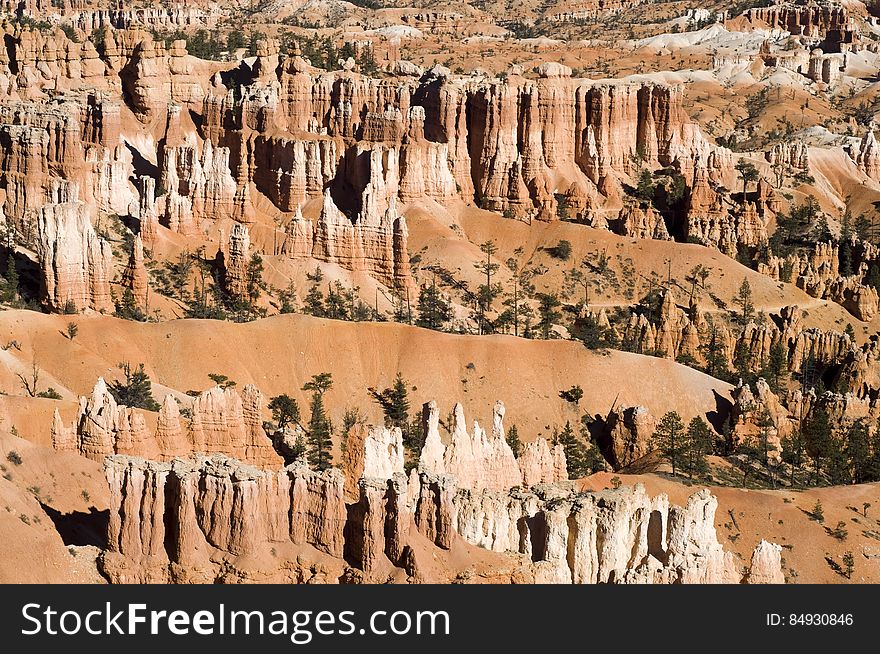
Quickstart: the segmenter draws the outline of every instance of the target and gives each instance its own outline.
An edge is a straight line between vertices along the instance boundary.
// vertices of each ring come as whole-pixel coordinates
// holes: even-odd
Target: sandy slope
[[[70,342],[61,332],[70,316],[52,316],[20,310],[0,313],[0,343],[17,338],[22,350],[9,349],[0,360],[0,389],[11,396],[24,394],[14,373],[30,366],[34,353],[46,379],[69,396],[89,393],[98,375],[116,379],[118,361],[144,362],[160,399],[167,388],[180,393],[210,387],[208,373],[223,373],[241,385],[254,383],[267,395],[289,392],[307,408],[306,395],[298,389],[315,373],[330,371],[336,383],[327,396],[333,418],[340,421],[345,407],[357,406],[375,421],[382,415],[366,389],[391,385],[398,369],[410,383],[413,410],[429,399],[437,399],[444,416],[457,400],[463,402],[469,419],[489,420],[493,401],[501,398],[508,407],[507,425],[517,423],[521,436],[529,440],[566,420],[576,421],[583,412],[606,414],[614,402],[645,405],[658,414],[675,409],[687,417],[716,410],[715,392],[726,397],[730,386],[672,361],[621,352],[595,353],[572,341],[531,341],[510,336],[475,337],[447,334],[391,323],[348,323],[295,315],[277,316],[244,324],[213,321],[184,320],[148,325],[100,316],[78,316],[79,334]],[[14,423],[22,435],[45,444],[54,406],[62,406],[67,417],[73,414],[72,402],[0,397],[7,429]],[[584,388],[584,398],[577,408],[558,397],[559,391],[577,384]]]
[[[0,431],[0,535],[3,545],[3,555],[0,559],[0,583],[94,583],[103,581],[95,568],[96,547],[104,539],[109,492],[99,464],[74,454],[62,454]],[[16,464],[8,459],[11,452],[17,453],[22,463]]]
[[[476,244],[493,239],[498,247],[497,261],[504,262],[522,247],[522,254],[517,257],[521,266],[526,268],[545,267],[547,272],[532,278],[538,291],[558,292],[563,286],[565,274],[584,260],[595,264],[603,253],[609,257],[609,266],[616,277],[618,286],[606,281],[602,291],[591,289],[591,305],[596,306],[631,305],[648,292],[652,280],[665,282],[671,274],[678,304],[686,306],[691,288],[688,276],[695,266],[702,265],[710,272],[707,292],[698,293],[698,302],[703,309],[710,312],[720,311],[712,295],[725,302],[729,311],[736,308],[732,301],[744,279],[749,280],[757,310],[775,312],[787,305],[797,305],[806,311],[804,326],[843,330],[847,323],[852,323],[860,340],[877,331],[880,320],[863,324],[837,304],[813,298],[792,284],[779,283],[744,266],[716,250],[698,245],[622,237],[606,231],[566,222],[534,223],[530,225],[473,208],[460,211],[460,227],[452,227],[446,219],[426,212],[415,212],[409,216],[411,253],[421,253],[423,267],[438,263],[474,288],[483,281],[473,263],[484,257]],[[572,254],[568,262],[555,259],[545,250],[561,240],[568,240],[572,246]],[[508,290],[510,274],[502,264],[496,279]],[[566,301],[573,303],[581,300],[583,291],[574,286]],[[627,283],[630,278],[635,280],[632,297],[626,297]]]

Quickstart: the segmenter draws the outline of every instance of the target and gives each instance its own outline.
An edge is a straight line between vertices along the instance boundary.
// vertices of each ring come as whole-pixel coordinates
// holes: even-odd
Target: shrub
[[[108,389],[118,404],[134,408],[140,408],[152,411],[157,411],[161,408],[152,396],[151,387],[151,381],[144,369],[144,364],[140,363],[137,368],[133,368],[128,362],[123,362],[118,366],[124,373],[125,381],[116,381],[109,385]]]
[[[547,251],[552,257],[566,262],[571,257],[572,251],[572,247],[570,242],[566,240],[560,240],[557,245],[546,249]]]
[[[851,551],[847,551],[843,556],[844,571],[844,575],[849,579],[851,578],[854,571],[854,564],[855,562],[853,554]]]
[[[563,399],[574,404],[578,404],[583,395],[583,390],[578,384],[568,389],[559,392],[559,396]]]
[[[817,500],[812,510],[808,515],[814,520],[820,523],[824,521],[824,514],[823,507],[821,501]]]

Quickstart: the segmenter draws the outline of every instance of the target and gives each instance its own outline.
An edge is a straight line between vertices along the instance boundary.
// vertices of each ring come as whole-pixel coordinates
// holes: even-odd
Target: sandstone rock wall
[[[796,253],[784,258],[771,256],[766,263],[759,264],[759,272],[779,280],[787,275],[786,281],[792,281],[800,288],[813,297],[830,300],[841,305],[858,319],[869,323],[880,310],[880,302],[876,289],[865,282],[870,266],[878,259],[876,249],[872,244],[863,242],[854,236],[850,242],[836,244],[831,241],[816,243],[812,253]],[[840,248],[849,248],[853,269],[852,274],[842,275],[840,269]]]
[[[574,203],[619,195],[619,180],[635,173],[631,162],[638,153],[649,166],[679,165],[689,179],[698,165],[717,177],[730,163],[730,152],[711,145],[686,117],[679,88],[640,82],[600,83],[572,79],[564,65],[540,70],[537,82],[515,75],[503,80],[456,78],[438,65],[417,82],[411,78],[376,80],[348,72],[320,73],[295,56],[278,65],[268,56],[258,57],[259,81],[247,89],[245,102],[235,103],[221,84],[204,98],[205,133],[216,143],[241,154],[233,164],[283,210],[291,211],[306,198],[316,196],[341,161],[352,156],[334,141],[390,144],[396,153],[397,197],[405,203],[426,197],[442,201],[458,196],[499,211],[527,212],[547,219],[556,215],[555,191],[561,178]],[[351,183],[351,179],[337,171],[334,182]],[[294,136],[274,136],[279,129]]]
[[[97,311],[112,311],[113,304],[110,292],[110,282],[113,277],[113,257],[110,244],[98,236],[93,228],[88,207],[82,202],[65,202],[58,204],[47,204],[40,208],[37,221],[38,252],[41,276],[41,296],[48,307],[55,311],[63,311],[72,307],[76,311],[89,309]]]
[[[505,439],[503,420],[505,409],[503,403],[497,401],[493,413],[493,428],[489,434],[475,421],[471,433],[467,429],[463,407],[456,403],[453,412],[453,425],[451,443],[445,447],[441,441],[438,429],[439,415],[436,405],[428,406],[427,430],[424,447],[420,459],[420,470],[437,475],[447,474],[454,476],[462,486],[479,490],[486,488],[496,490],[507,489],[522,484],[523,474],[511,449]]]
[[[796,36],[817,37],[824,37],[830,31],[842,32],[847,30],[850,19],[848,9],[840,4],[828,2],[808,3],[786,2],[780,2],[766,7],[750,8],[743,14],[749,23],[755,23],[785,30]]]
[[[732,257],[736,256],[740,247],[758,247],[767,243],[768,237],[766,226],[775,206],[775,202],[772,192],[768,186],[760,184],[753,197],[748,195],[744,203],[733,205],[730,200],[715,190],[711,181],[709,171],[698,165],[693,172],[693,182],[689,193],[684,235],[687,240],[700,243],[717,249]]]
[[[158,414],[155,433],[148,428],[143,411],[117,404],[103,379],[99,379],[90,397],[81,397],[77,419],[73,427],[65,427],[59,417],[53,424],[53,439],[56,449],[74,450],[87,457],[101,462],[108,455],[123,454],[166,460],[201,452],[226,454],[258,467],[276,469],[282,466],[282,458],[275,451],[271,441],[263,428],[264,399],[260,391],[251,385],[245,386],[240,393],[232,388],[222,389],[216,386],[203,392],[193,400],[189,424],[184,426],[177,401],[170,394],[165,397]]]
[[[284,556],[316,556],[315,550],[338,560],[345,554],[365,581],[380,579],[396,566],[413,566],[414,544],[423,536],[440,549],[449,549],[457,537],[500,554],[513,555],[530,578],[539,583],[739,583],[742,576],[734,556],[719,545],[713,524],[717,501],[706,489],[692,495],[685,507],[670,506],[665,496],[650,499],[642,486],[595,493],[574,493],[551,485],[538,492],[454,489],[454,479],[421,473],[408,480],[398,471],[389,479],[361,479],[356,502],[345,506],[342,475],[337,471],[315,473],[298,463],[276,472],[261,471],[219,455],[162,463],[121,456],[109,456],[104,464],[112,494],[107,548],[100,565],[113,582],[211,580],[219,573],[215,561],[219,555],[231,569],[249,569],[250,579],[292,577],[294,573]],[[778,548],[763,542],[757,548],[746,580],[750,582],[778,582],[782,577]]]
[[[264,472],[220,455],[186,461],[178,459],[169,464],[113,455],[105,460],[105,468],[111,489],[111,504],[107,549],[102,562],[105,573],[118,582],[172,581],[177,568],[182,568],[188,580],[209,581],[213,578],[209,559],[211,551],[220,551],[236,557],[269,555],[271,546],[280,544],[308,545],[332,557],[341,558],[343,553],[342,533],[347,515],[342,493],[342,477],[338,471],[316,473],[299,464],[274,473]]]

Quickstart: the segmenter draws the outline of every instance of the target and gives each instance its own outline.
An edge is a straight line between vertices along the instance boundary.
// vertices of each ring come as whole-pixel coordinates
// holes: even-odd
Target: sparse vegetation
[[[572,247],[570,242],[566,240],[560,240],[554,247],[547,248],[547,252],[553,257],[562,261],[567,261],[570,259],[572,252]]]
[[[313,375],[311,380],[304,385],[302,390],[311,392],[310,417],[307,428],[308,454],[308,460],[311,466],[317,470],[322,471],[330,468],[332,461],[332,425],[326,413],[324,395],[332,386],[332,375],[326,372]]]
[[[583,397],[584,393],[582,388],[578,385],[576,385],[559,392],[559,396],[567,402],[577,405]]]
[[[118,364],[118,368],[123,372],[124,379],[114,381],[108,385],[108,390],[114,398],[117,403],[133,408],[139,408],[151,411],[157,411],[161,408],[152,395],[151,381],[145,370],[145,366],[142,362],[133,368],[130,363],[126,361]]]

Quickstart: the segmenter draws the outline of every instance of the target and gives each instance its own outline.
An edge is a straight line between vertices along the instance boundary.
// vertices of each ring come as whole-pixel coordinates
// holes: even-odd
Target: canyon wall
[[[413,471],[409,479],[397,471],[390,479],[360,478],[356,502],[345,505],[342,474],[335,470],[316,474],[298,463],[276,472],[261,471],[219,455],[163,463],[116,455],[104,462],[112,494],[107,549],[101,560],[102,571],[114,582],[305,581],[331,583],[339,581],[373,582],[390,579],[396,570],[406,578],[433,581],[450,581],[431,577],[425,557],[443,557],[459,538],[497,554],[500,567],[536,583],[741,583],[743,566],[718,543],[713,523],[717,502],[706,489],[691,496],[685,507],[670,506],[664,495],[650,499],[642,486],[595,493],[575,493],[560,486],[540,486],[535,490],[489,491],[456,488],[455,478]],[[782,582],[781,566],[762,542],[744,579],[750,582]]]
[[[99,462],[107,456],[117,454],[135,455],[164,461],[201,452],[220,453],[235,457],[248,464],[266,468],[280,468],[284,463],[263,427],[264,397],[253,385],[246,385],[240,393],[232,388],[211,387],[194,398],[188,422],[182,418],[177,400],[171,395],[166,396],[158,412],[155,432],[149,429],[143,411],[118,404],[103,379],[99,379],[90,397],[81,397],[76,421],[72,427],[65,426],[57,415],[52,430],[54,449],[74,451]]]
[[[570,218],[598,226],[619,224],[621,233],[641,238],[670,238],[662,216],[622,208],[622,188],[643,168],[674,167],[687,181],[695,180],[694,198],[707,194],[696,182],[720,179],[732,169],[732,153],[709,142],[685,114],[681,87],[631,80],[600,82],[573,78],[565,65],[546,64],[536,68],[537,80],[514,74],[504,79],[455,76],[438,65],[419,78],[407,75],[375,79],[346,70],[331,72],[316,70],[298,56],[280,57],[275,41],[260,42],[255,62],[236,72],[236,84],[230,83],[230,64],[202,61],[188,55],[183,41],[157,42],[141,29],[107,29],[100,44],[72,42],[60,30],[50,33],[21,29],[9,35],[7,101],[0,106],[0,142],[5,144],[0,173],[7,190],[2,210],[21,230],[46,203],[59,203],[57,188],[65,186],[63,201],[94,203],[100,211],[136,218],[144,245],[151,249],[163,227],[185,236],[197,235],[227,218],[248,225],[269,212],[284,232],[280,251],[291,258],[323,261],[370,275],[388,288],[413,288],[403,207],[463,202],[510,214],[550,220],[560,215],[560,197]],[[687,235],[730,253],[740,244],[752,246],[764,243],[762,199],[742,213],[714,212],[709,197],[702,205],[694,200]]]
[[[460,405],[449,448],[440,443],[436,405],[430,402],[423,410],[428,435],[417,466],[405,475],[401,430],[355,425],[347,443],[342,470],[313,471],[301,459],[281,469],[259,469],[220,454],[190,456],[163,462],[105,452],[104,465],[112,493],[107,548],[101,560],[102,571],[114,582],[255,581],[311,582],[450,581],[455,569],[435,564],[463,545],[482,548],[496,556],[500,582],[516,579],[545,583],[777,583],[784,581],[775,546],[760,543],[747,570],[718,543],[713,521],[718,502],[706,489],[693,494],[684,507],[670,506],[665,494],[650,499],[641,485],[594,493],[576,491],[564,478],[564,454],[551,452],[542,440],[527,447],[519,466],[503,439],[503,405],[495,405],[492,437],[475,424],[472,433],[465,431]],[[119,409],[97,391],[92,403],[104,403],[101,415],[120,423]],[[77,435],[59,427],[56,438],[72,447]],[[129,419],[130,431],[141,433],[141,425]]]

